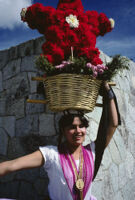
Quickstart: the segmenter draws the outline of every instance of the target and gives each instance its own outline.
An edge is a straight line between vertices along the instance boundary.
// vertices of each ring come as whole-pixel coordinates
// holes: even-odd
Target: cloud
[[[23,26],[22,20],[21,22],[20,15],[21,9],[29,6],[32,4],[32,0],[12,0],[14,1],[10,0],[0,0],[0,28],[4,29],[9,28],[7,29],[12,29],[22,24]]]
[[[97,45],[99,49],[100,49],[107,54],[110,55],[120,54],[124,56],[128,56],[130,58],[134,57],[135,41],[135,37],[131,36],[127,36],[129,37],[120,38],[116,40],[115,39],[109,40],[103,40],[103,39],[97,42]]]
[[[123,48],[129,48],[127,49],[135,47],[135,37],[128,37],[126,38],[121,39],[117,40],[113,40],[105,41],[102,40],[98,42],[98,45],[108,48],[116,48],[114,49],[118,48],[120,49]]]

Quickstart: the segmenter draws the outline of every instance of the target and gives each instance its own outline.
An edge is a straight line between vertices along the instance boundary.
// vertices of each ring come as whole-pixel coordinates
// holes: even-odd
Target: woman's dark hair
[[[72,124],[75,117],[79,117],[80,120],[83,126],[87,128],[89,124],[88,120],[85,118],[83,114],[75,114],[67,113],[69,114],[64,114],[60,119],[58,124],[59,126],[59,135],[58,142],[58,146],[59,148],[62,142],[63,133],[62,129],[63,130],[67,127]]]

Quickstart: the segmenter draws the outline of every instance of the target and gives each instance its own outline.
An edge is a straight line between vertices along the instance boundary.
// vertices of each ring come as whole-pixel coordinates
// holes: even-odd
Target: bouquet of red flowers
[[[96,46],[96,39],[99,35],[102,36],[106,33],[111,31],[114,27],[114,23],[113,19],[108,19],[104,13],[97,14],[99,13],[95,11],[84,11],[84,9],[81,0],[59,0],[58,4],[57,9],[49,6],[44,6],[39,3],[37,3],[25,9],[22,9],[21,16],[23,21],[28,23],[28,26],[33,29],[37,29],[40,33],[45,35],[46,41],[42,46],[43,53],[38,60],[38,64],[45,63],[49,70],[49,67],[56,66],[56,69],[61,68],[67,68],[68,65],[70,69],[73,67],[73,61],[74,63],[85,61],[86,67],[85,71],[89,72],[93,71],[93,76],[97,77],[98,74],[102,74],[107,68],[104,66],[102,61],[99,56],[100,52]],[[73,60],[73,52],[74,53],[74,62]]]
[[[27,22],[29,27],[33,29],[37,29],[40,33],[45,35],[46,41],[42,46],[43,54],[39,56],[36,62],[39,69],[43,70],[47,78],[45,81],[46,86],[47,100],[50,104],[50,110],[56,111],[68,109],[72,108],[76,109],[93,110],[102,80],[108,80],[116,71],[118,67],[113,65],[120,63],[120,68],[124,62],[114,62],[117,61],[121,61],[120,57],[116,57],[109,66],[105,66],[99,56],[100,54],[99,50],[96,46],[96,39],[98,36],[102,36],[113,29],[114,25],[114,21],[111,17],[109,20],[104,13],[99,13],[95,11],[84,11],[81,0],[60,0],[56,9],[50,6],[43,6],[41,3],[37,3],[27,8],[22,9],[21,17],[24,22]],[[78,83],[80,86],[78,89]],[[54,75],[59,75],[54,77]]]

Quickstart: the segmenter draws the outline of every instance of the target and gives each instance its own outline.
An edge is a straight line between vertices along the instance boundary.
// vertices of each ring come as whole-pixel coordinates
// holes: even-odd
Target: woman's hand
[[[110,87],[107,81],[105,81],[103,82],[103,86],[108,92],[110,89]]]
[[[108,91],[110,90],[110,87],[107,81],[103,81],[99,91],[99,95],[103,96],[105,90]]]

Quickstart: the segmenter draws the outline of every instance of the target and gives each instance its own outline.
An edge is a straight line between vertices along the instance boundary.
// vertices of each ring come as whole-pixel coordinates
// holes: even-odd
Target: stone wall
[[[42,85],[35,81],[31,81],[31,77],[42,75],[37,70],[34,63],[35,57],[41,53],[40,47],[44,40],[43,38],[38,38],[3,51],[0,51],[0,161],[13,159],[27,154],[37,149],[38,145],[57,144],[57,122],[61,114],[51,112],[46,105],[40,104],[30,104],[26,103],[26,98],[41,99],[45,99],[44,95],[41,89]],[[92,191],[98,200],[102,200],[106,199],[111,200],[133,200],[135,197],[134,187],[135,189],[135,131],[135,118],[134,120],[135,112],[135,64],[130,60],[130,71],[125,71],[117,76],[115,79],[117,85],[114,89],[118,98],[118,102],[122,120],[122,125],[117,130],[111,142],[105,152],[100,169],[93,185]],[[45,199],[47,192],[48,178],[42,167],[37,169],[32,169],[15,172],[0,179],[0,197],[12,198],[22,200],[27,200],[29,199],[36,200]],[[97,108],[91,113],[87,114],[87,116],[90,121],[90,125],[87,131],[86,143],[95,139],[102,110],[102,108]],[[101,52],[102,60],[106,61],[110,59]]]

